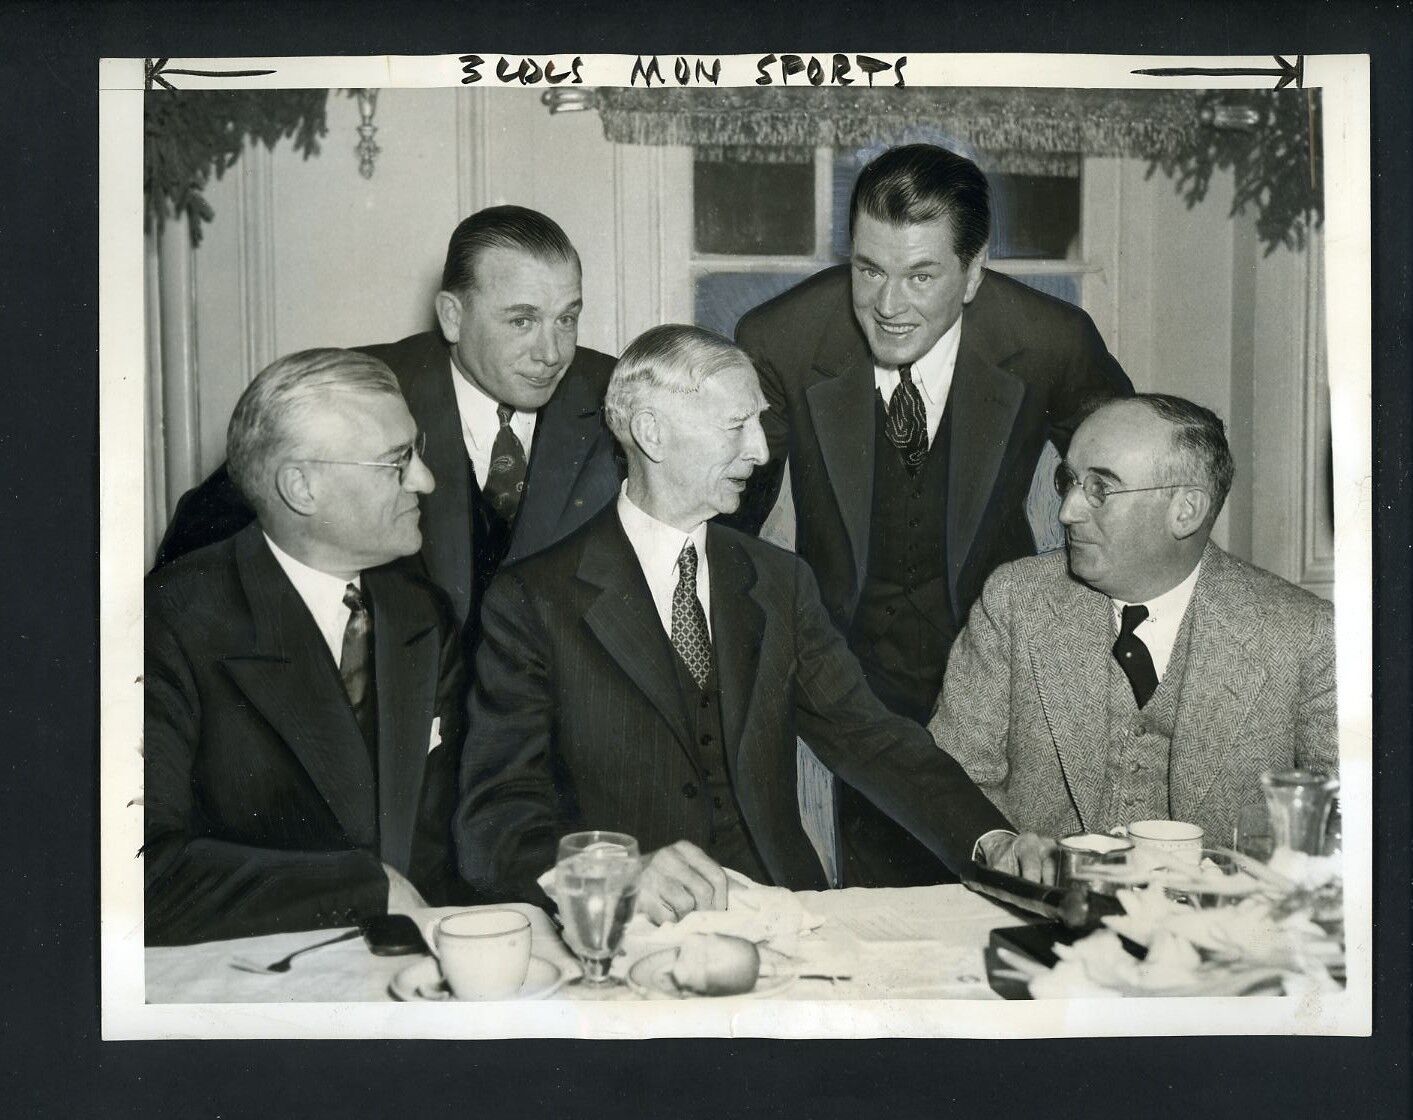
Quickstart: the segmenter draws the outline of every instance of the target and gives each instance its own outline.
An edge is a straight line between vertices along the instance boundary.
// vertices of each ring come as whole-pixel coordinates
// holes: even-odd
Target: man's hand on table
[[[1050,886],[1055,883],[1057,874],[1058,846],[1055,841],[1032,832],[1025,832],[1018,835],[996,832],[984,837],[980,843],[986,866],[1007,874],[1015,875]]]
[[[387,877],[389,885],[387,908],[389,914],[399,913],[409,914],[416,910],[424,908],[428,905],[413,884],[391,866],[383,863],[383,870]]]
[[[680,840],[644,856],[636,909],[655,924],[677,920],[694,910],[725,910],[727,903],[727,879],[721,867],[700,849],[686,840]]]

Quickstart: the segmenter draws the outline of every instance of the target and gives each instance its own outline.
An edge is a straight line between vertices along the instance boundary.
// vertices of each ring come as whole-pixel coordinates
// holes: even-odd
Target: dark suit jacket
[[[1048,437],[1065,453],[1080,403],[1088,396],[1129,395],[1132,386],[1083,311],[988,270],[973,301],[963,311],[960,345],[948,405],[953,410],[946,531],[949,588],[956,625],[960,628],[987,575],[1000,563],[1035,552],[1024,504],[1039,455]],[[788,455],[796,517],[796,550],[815,570],[824,603],[839,626],[848,630],[866,577],[873,495],[875,382],[871,352],[853,314],[847,265],[824,271],[747,314],[738,325],[737,340],[756,365],[770,408],[763,418],[772,458],[758,473],[740,511],[729,523],[756,533],[776,500],[784,461]]]
[[[462,875],[477,888],[507,897],[536,898],[535,877],[552,865],[558,836],[584,827],[623,830],[636,836],[644,853],[682,838],[705,844],[709,810],[688,738],[688,723],[671,649],[634,552],[612,507],[575,535],[522,563],[502,568],[487,593],[455,829]],[[1007,822],[919,725],[890,714],[867,688],[857,662],[825,613],[808,566],[792,554],[715,524],[708,529],[713,637],[725,749],[742,817],[764,865],[776,883],[796,889],[825,887],[822,869],[801,825],[797,802],[796,733],[805,733],[824,763],[871,798],[954,867],[971,856],[974,840]]]
[[[455,875],[449,825],[456,794],[455,770],[464,729],[464,675],[457,630],[439,593],[418,577],[389,566],[362,574],[373,615],[379,746],[376,797],[370,758],[328,647],[255,524],[150,576],[146,585],[145,676],[145,843],[146,933],[149,944],[178,943],[347,924],[385,911],[388,886],[382,862],[405,874],[432,903],[470,897]],[[429,752],[434,718],[440,720],[441,745]]]
[[[602,420],[601,406],[614,358],[580,347],[554,394],[538,414],[525,488],[507,556],[508,561],[532,554],[575,530],[616,496],[620,480],[614,442]],[[450,596],[456,617],[466,624],[473,584],[468,460],[450,374],[448,346],[437,332],[424,332],[391,344],[362,347],[363,351],[384,361],[395,372],[413,418],[428,438],[426,461],[437,483],[434,491],[422,498],[423,558],[429,577]],[[181,498],[157,555],[154,571],[184,553],[227,536],[251,521],[253,515],[222,466],[198,487]]]

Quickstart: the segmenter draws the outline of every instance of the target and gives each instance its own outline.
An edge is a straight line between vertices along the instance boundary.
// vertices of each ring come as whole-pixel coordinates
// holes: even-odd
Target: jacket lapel
[[[722,728],[733,784],[737,779],[737,760],[747,719],[752,707],[761,645],[764,635],[766,612],[756,593],[756,570],[744,548],[714,525],[709,525],[707,540],[711,589],[713,650],[718,678]]]
[[[426,463],[435,478],[435,489],[421,497],[422,554],[431,580],[449,594],[458,619],[463,625],[470,608],[472,572],[470,505],[470,461],[465,448],[452,380],[453,373],[446,346],[432,339],[416,367],[401,378],[403,391],[412,415],[427,438]]]
[[[873,491],[875,443],[873,364],[867,344],[850,311],[832,320],[816,352],[814,370],[823,377],[805,390],[811,416],[834,495],[848,535],[854,563],[853,599],[857,597],[867,564]]]
[[[1102,828],[1105,768],[1108,750],[1107,680],[1112,641],[1112,608],[1109,598],[1066,576],[1047,602],[1053,617],[1040,621],[1032,647],[1031,666],[1035,684],[1071,799],[1085,829]]]
[[[1189,608],[1191,615],[1190,648],[1175,721],[1173,765],[1170,777],[1170,805],[1177,819],[1191,820],[1207,804],[1216,779],[1226,772],[1233,738],[1239,733],[1269,671],[1270,658],[1256,653],[1261,641],[1262,617],[1255,605],[1256,597],[1248,581],[1220,548],[1208,542]]]
[[[654,707],[677,738],[689,759],[696,763],[673,661],[676,655],[661,624],[637,558],[612,507],[598,520],[585,545],[576,576],[601,591],[585,612],[584,620],[606,651]]]
[[[592,381],[571,365],[557,389],[538,416],[528,467],[526,484],[505,562],[510,563],[544,549],[599,511],[616,493],[619,481],[612,456],[596,457],[592,471],[585,473],[585,465],[601,440],[611,440],[601,418],[602,401],[597,398]]]
[[[412,593],[405,579],[387,570],[364,572],[364,585],[371,599],[374,624],[375,679],[378,699],[379,771],[378,780],[379,834],[382,859],[404,873],[408,870],[434,711],[440,644],[435,619]]]
[[[321,635],[303,603],[264,542],[257,523],[242,531],[236,546],[237,569],[250,607],[254,629],[254,647],[249,654],[226,657],[223,662],[235,683],[297,757],[353,845],[371,847],[376,837],[375,796],[368,752]]]
[[[972,550],[993,491],[1026,390],[1024,381],[1000,367],[1015,351],[1015,346],[998,341],[989,330],[986,318],[964,311],[957,359],[947,405],[953,411],[948,465],[947,546],[949,588],[954,605],[959,602],[958,587],[959,576]]]

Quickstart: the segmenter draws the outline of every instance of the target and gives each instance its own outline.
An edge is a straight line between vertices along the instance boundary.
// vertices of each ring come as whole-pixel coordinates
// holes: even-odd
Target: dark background
[[[1410,80],[1410,15],[1407,3],[1169,3],[1156,13],[1127,2],[854,3],[837,13],[823,6],[716,0],[709,4],[503,3],[0,4],[0,298],[6,407],[0,408],[0,605],[5,661],[0,673],[0,831],[5,857],[0,901],[0,1099],[11,1116],[299,1117],[463,1114],[479,1116],[920,1116],[994,1114],[1006,1117],[1408,1115],[1409,1083],[1409,442]],[[102,56],[550,52],[753,53],[842,49],[1202,54],[1371,53],[1373,78],[1375,678],[1376,796],[1374,1038],[1043,1041],[643,1041],[104,1043],[99,1040],[97,572],[97,59]]]

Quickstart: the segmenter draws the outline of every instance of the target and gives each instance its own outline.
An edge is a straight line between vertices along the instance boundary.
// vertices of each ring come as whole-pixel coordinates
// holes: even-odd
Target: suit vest
[[[706,841],[704,849],[719,865],[739,871],[758,882],[769,884],[773,882],[758,855],[740,813],[738,801],[731,782],[723,733],[717,680],[714,672],[705,687],[698,686],[682,659],[674,651],[673,660],[686,713],[694,763],[701,786],[684,789],[683,793],[701,803],[706,819]]]
[[[1104,785],[1106,792],[1102,816],[1098,822],[1085,822],[1086,826],[1103,830],[1140,820],[1171,819],[1170,786],[1172,741],[1189,652],[1191,608],[1181,625],[1164,675],[1145,708],[1139,710],[1130,683],[1115,659],[1108,658],[1108,749]]]
[[[862,664],[870,686],[890,709],[926,724],[944,675],[947,657],[957,633],[949,592],[946,544],[948,473],[952,409],[945,409],[935,438],[916,475],[909,475],[900,454],[885,434],[886,414],[881,395],[875,394],[875,458],[868,570],[850,631],[850,645]]]

